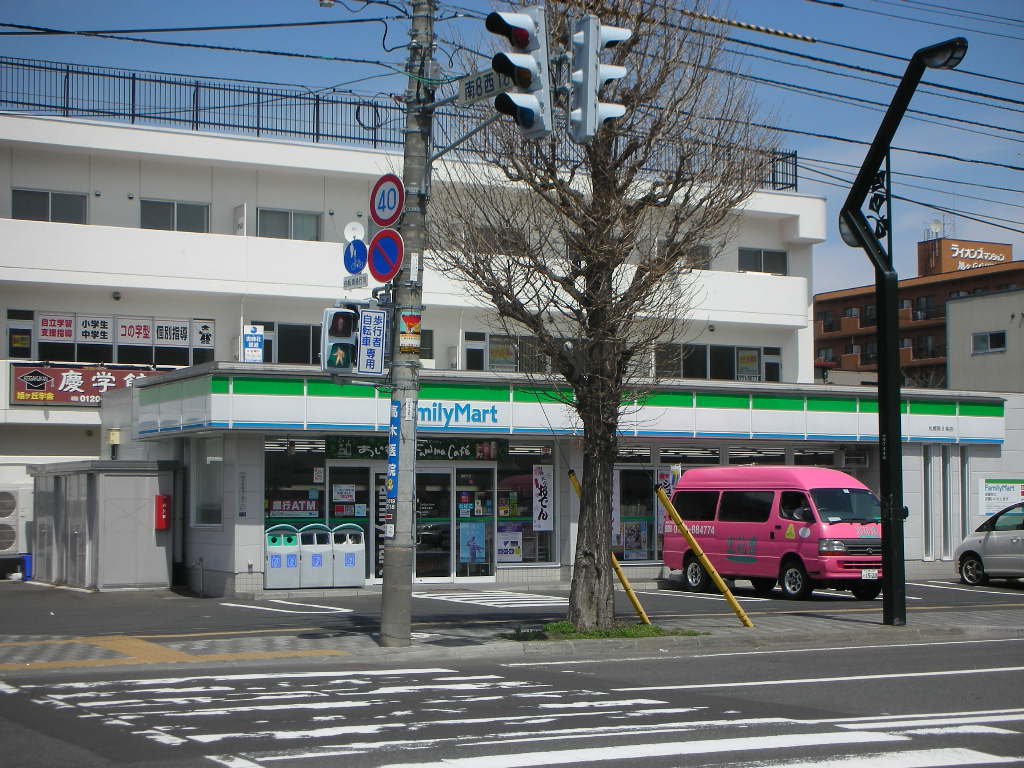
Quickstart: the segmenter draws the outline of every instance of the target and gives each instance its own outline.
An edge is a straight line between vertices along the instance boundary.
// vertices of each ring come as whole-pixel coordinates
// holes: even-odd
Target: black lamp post
[[[878,347],[878,398],[883,584],[883,621],[886,625],[906,625],[906,602],[903,527],[905,515],[903,503],[900,398],[900,368],[898,338],[898,276],[893,266],[891,253],[887,253],[880,240],[890,232],[889,205],[889,168],[881,172],[882,161],[887,157],[891,142],[926,68],[953,69],[963,60],[968,46],[966,38],[959,37],[919,50],[913,55],[840,212],[839,225],[842,238],[849,246],[863,248],[875,267]],[[861,211],[870,192],[869,215]]]

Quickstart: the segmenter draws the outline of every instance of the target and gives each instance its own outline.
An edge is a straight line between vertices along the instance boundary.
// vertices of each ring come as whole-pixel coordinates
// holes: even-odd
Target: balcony
[[[45,61],[0,57],[0,108],[22,114],[86,118],[111,122],[167,126],[182,130],[383,149],[401,149],[405,139],[405,108],[388,97],[356,97],[333,92],[311,92],[302,88],[267,83],[220,80],[204,81],[190,78]],[[779,151],[765,165],[760,185],[764,190],[797,191],[797,153]],[[459,136],[478,122],[478,114],[441,108],[436,109],[435,136]],[[648,170],[654,174],[677,162],[679,151],[693,151],[667,144]],[[558,148],[561,158],[578,157],[582,150],[565,138]]]

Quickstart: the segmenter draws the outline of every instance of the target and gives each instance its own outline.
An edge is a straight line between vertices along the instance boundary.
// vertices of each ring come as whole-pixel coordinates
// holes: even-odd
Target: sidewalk
[[[754,629],[744,628],[724,604],[716,603],[713,612],[657,620],[663,627],[696,631],[701,635],[615,640],[517,642],[501,638],[517,629],[537,628],[540,622],[509,616],[508,622],[478,621],[469,616],[464,623],[438,630],[427,625],[413,626],[413,643],[408,648],[383,648],[373,633],[376,618],[366,631],[314,631],[284,628],[185,634],[78,636],[0,636],[0,679],[46,670],[75,670],[158,664],[195,669],[197,665],[216,663],[259,664],[264,670],[271,659],[274,666],[319,660],[326,664],[372,663],[480,658],[531,659],[660,653],[697,654],[814,646],[821,647],[1024,637],[1024,591],[1020,600],[1003,608],[937,608],[908,604],[906,627],[883,626],[879,601],[857,609],[829,613],[825,604],[789,603],[783,612],[753,614]],[[908,566],[907,581],[938,579],[953,581],[949,562]],[[476,585],[481,589],[494,589],[493,585]]]

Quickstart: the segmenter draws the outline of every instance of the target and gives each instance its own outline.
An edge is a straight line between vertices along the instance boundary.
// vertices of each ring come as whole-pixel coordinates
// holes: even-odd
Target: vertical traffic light
[[[572,58],[571,77],[570,136],[574,142],[581,144],[589,142],[595,135],[605,120],[620,117],[626,113],[626,107],[621,104],[599,101],[599,91],[606,82],[623,78],[628,70],[623,66],[600,64],[600,51],[628,39],[632,34],[631,29],[602,25],[598,16],[586,15],[575,21],[571,38]]]
[[[497,96],[494,102],[496,111],[513,117],[523,137],[532,139],[546,137],[552,128],[550,81],[545,12],[543,7],[526,7],[521,13],[493,12],[487,16],[485,26],[488,31],[505,37],[511,45],[512,52],[500,52],[492,58],[493,71],[511,78],[517,90]]]
[[[357,365],[359,318],[358,306],[344,306],[324,309],[321,338],[321,367],[324,372],[334,375],[350,375],[354,373]]]

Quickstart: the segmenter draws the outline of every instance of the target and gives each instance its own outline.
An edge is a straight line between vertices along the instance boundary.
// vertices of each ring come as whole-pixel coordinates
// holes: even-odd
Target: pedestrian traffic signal
[[[512,116],[524,138],[536,139],[546,137],[552,129],[551,96],[545,12],[543,7],[528,7],[519,12],[492,12],[486,17],[485,26],[488,31],[505,37],[513,49],[509,52],[499,52],[492,59],[493,71],[511,78],[516,90],[496,96],[494,103],[497,112]]]
[[[345,306],[324,309],[321,337],[321,367],[324,372],[334,375],[352,375],[357,367],[359,312],[358,305]]]
[[[630,38],[633,30],[625,28],[601,25],[598,16],[586,15],[576,21],[571,36],[572,61],[571,74],[570,136],[575,143],[582,144],[591,141],[606,120],[620,117],[626,113],[625,105],[599,101],[600,89],[608,82],[625,77],[628,71],[624,66],[600,64],[600,51]]]

